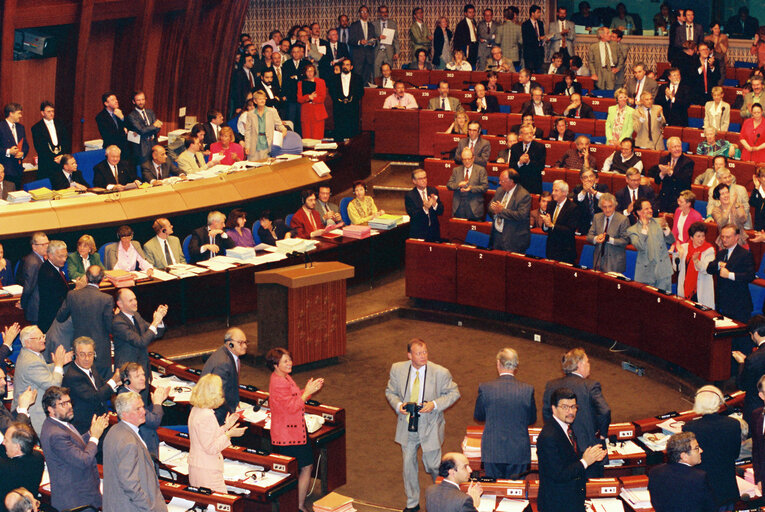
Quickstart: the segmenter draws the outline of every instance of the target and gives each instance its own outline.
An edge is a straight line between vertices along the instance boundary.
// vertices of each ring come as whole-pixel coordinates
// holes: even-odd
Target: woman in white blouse
[[[454,53],[454,59],[446,65],[446,70],[463,71],[473,71],[470,63],[464,60],[464,54],[462,50],[456,50]]]
[[[153,267],[147,260],[139,242],[133,240],[133,229],[129,226],[125,225],[118,228],[117,234],[119,239],[118,243],[107,246],[105,250],[104,262],[107,270],[116,269],[131,271],[138,269],[145,272],[150,278],[153,272]]]
[[[705,103],[705,108],[704,127],[712,127],[719,131],[728,132],[730,121],[730,106],[727,102],[723,101],[723,87],[717,86],[712,88],[711,94],[713,99]]]

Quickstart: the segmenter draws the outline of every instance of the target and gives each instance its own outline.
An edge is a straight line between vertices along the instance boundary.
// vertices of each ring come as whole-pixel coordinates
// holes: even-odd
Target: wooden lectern
[[[309,268],[299,265],[274,269],[255,273],[255,281],[257,285],[258,350],[266,354],[271,348],[280,347],[290,350],[294,366],[345,355],[346,347],[346,279],[354,276],[354,267],[338,262],[316,262]]]

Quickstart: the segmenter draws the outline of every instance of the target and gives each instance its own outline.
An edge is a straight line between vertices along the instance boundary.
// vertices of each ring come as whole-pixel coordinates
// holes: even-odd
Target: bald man
[[[239,402],[239,377],[241,365],[239,358],[247,353],[247,337],[241,329],[232,326],[224,335],[224,344],[217,351],[212,354],[205,364],[201,376],[212,373],[220,376],[222,380],[225,403],[215,411],[216,417],[222,426],[228,413],[236,412]]]

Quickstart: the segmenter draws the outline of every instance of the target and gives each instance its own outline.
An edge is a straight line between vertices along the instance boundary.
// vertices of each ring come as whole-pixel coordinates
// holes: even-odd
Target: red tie
[[[705,59],[703,66],[704,89],[705,93],[708,92],[708,87],[707,68],[707,63]]]

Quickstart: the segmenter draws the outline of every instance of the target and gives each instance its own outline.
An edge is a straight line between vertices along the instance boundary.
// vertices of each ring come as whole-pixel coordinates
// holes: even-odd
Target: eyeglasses
[[[574,404],[575,405],[570,405],[562,404],[557,406],[560,409],[564,411],[574,411],[578,410],[578,405]]]
[[[71,405],[72,404],[71,399],[67,399],[69,400],[63,400],[56,402],[56,405],[59,406]]]

